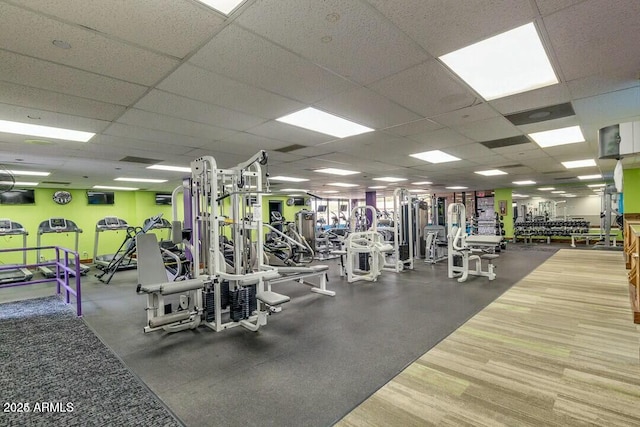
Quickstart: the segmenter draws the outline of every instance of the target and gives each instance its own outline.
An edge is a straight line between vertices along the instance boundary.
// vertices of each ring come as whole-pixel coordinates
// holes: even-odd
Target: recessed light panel
[[[457,190],[466,189],[469,187],[461,186],[450,186],[449,187],[445,187],[446,189]]]
[[[430,151],[412,154],[410,156],[421,160],[436,164],[441,163],[461,160],[461,159],[451,155],[439,150]]]
[[[543,191],[548,191],[555,190],[555,188],[553,187],[542,187],[538,188],[538,190]]]
[[[551,191],[551,193],[556,194],[562,194],[567,192],[563,190],[557,190],[555,191]]]
[[[604,183],[599,183],[597,184],[590,184],[586,186],[592,188],[604,187],[607,185]]]
[[[592,175],[588,175],[578,176],[578,179],[582,180],[601,179],[602,179],[602,175],[600,174],[594,174]]]
[[[305,178],[301,178],[282,176],[275,176],[273,177],[269,177],[269,180],[273,181],[292,182],[303,182],[308,181],[310,180]]]
[[[367,188],[371,189],[384,189],[388,187],[385,186],[371,186]]]
[[[177,166],[165,165],[158,165],[160,164],[156,165],[148,166],[147,169],[160,170],[178,172],[186,172],[190,173],[192,168],[188,167]]]
[[[323,169],[314,170],[314,172],[329,174],[337,175],[342,176],[346,176],[361,173],[357,171],[346,170],[337,168],[321,168]]]
[[[197,0],[202,3],[209,6],[214,9],[228,16],[237,6],[241,4],[244,0]]]
[[[129,191],[135,191],[140,189],[138,188],[124,187],[114,186],[94,185],[93,188],[96,189],[116,190]]]
[[[391,182],[391,183],[404,181],[408,180],[406,178],[390,177],[376,177],[378,178],[373,178],[373,180],[387,182]]]
[[[49,176],[50,172],[27,171],[18,170],[9,170],[10,173],[15,176]]]
[[[330,194],[340,193],[338,192],[340,191],[334,190],[327,190],[323,191],[323,193]]]
[[[165,179],[159,179],[139,178],[132,178],[120,177],[113,180],[116,181],[134,182],[149,183],[163,183],[168,181]]]
[[[506,175],[507,173],[503,171],[497,169],[493,169],[491,170],[477,171],[473,173],[479,174],[485,176],[491,176]]]
[[[429,181],[421,181],[419,182],[413,182],[412,185],[430,185],[433,183]]]
[[[450,53],[439,58],[487,101],[559,83],[545,51],[533,22],[522,26]]]
[[[65,140],[81,142],[88,142],[96,133],[79,131],[53,127],[16,122],[10,121],[0,120],[0,132],[15,134],[34,136]]]
[[[524,180],[522,181],[516,181],[512,182],[513,184],[518,185],[532,185],[536,183],[535,181],[529,180]]]
[[[286,189],[281,189],[277,191],[284,192],[292,192],[290,193],[297,192],[295,193],[299,192],[306,193],[307,190],[305,189],[300,189],[288,188],[284,188]]]
[[[563,128],[528,134],[541,148],[544,148],[562,145],[584,142],[585,140],[581,130],[579,126],[572,126]]]
[[[596,166],[596,163],[594,159],[583,159],[585,160],[570,161],[562,162],[562,165],[566,167],[564,168],[571,169],[576,168],[587,167]]]
[[[330,183],[326,185],[328,185],[342,187],[348,188],[353,187],[358,187],[358,184],[344,183],[336,182],[338,183]]]
[[[0,184],[5,185],[25,186],[36,186],[40,183],[36,182],[18,181],[12,182],[14,181],[0,181]]]
[[[277,121],[333,136],[339,138],[343,138],[373,131],[374,129],[364,126],[358,124],[331,114],[310,107],[290,114],[277,119]]]

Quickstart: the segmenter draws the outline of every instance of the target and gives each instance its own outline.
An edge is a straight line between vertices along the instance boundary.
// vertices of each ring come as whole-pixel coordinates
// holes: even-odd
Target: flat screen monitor
[[[114,192],[106,191],[87,191],[88,205],[114,205]]]
[[[341,204],[340,207],[340,212],[346,212],[348,209],[348,205],[346,204]]]
[[[106,226],[109,227],[114,227],[120,225],[119,219],[116,217],[105,217],[104,220]]]
[[[326,212],[327,210],[327,205],[319,205],[317,208],[317,212]]]
[[[294,197],[294,206],[305,206],[305,199],[302,197]]]
[[[167,193],[156,193],[155,198],[155,204],[158,205],[171,205],[172,201],[171,194]]]
[[[51,229],[65,229],[67,228],[67,224],[65,219],[63,218],[52,218],[50,219],[49,220],[49,225]]]
[[[9,230],[12,228],[11,224],[11,220],[7,219],[0,219],[0,230]]]
[[[0,194],[0,204],[20,205],[27,204],[35,204],[35,195],[34,190],[30,189],[15,189]]]

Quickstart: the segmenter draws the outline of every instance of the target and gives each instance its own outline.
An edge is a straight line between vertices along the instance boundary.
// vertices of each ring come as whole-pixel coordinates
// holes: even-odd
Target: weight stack
[[[399,255],[400,261],[405,261],[409,259],[409,245],[407,244],[403,244],[399,245]]]
[[[370,269],[369,258],[369,254],[367,253],[360,253],[359,256],[359,269],[362,271],[369,271]]]
[[[214,291],[212,290],[208,291],[203,291],[204,308],[205,316],[205,322],[213,322],[215,319],[215,312]]]
[[[232,321],[238,321],[248,319],[257,308],[256,289],[255,285],[249,285],[251,286],[241,287],[233,291],[229,291],[230,297],[230,317]]]

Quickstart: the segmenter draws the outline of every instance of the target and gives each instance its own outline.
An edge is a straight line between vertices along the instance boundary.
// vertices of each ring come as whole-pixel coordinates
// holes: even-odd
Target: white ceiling
[[[640,119],[640,2],[636,0],[500,0],[485,2],[463,0],[390,2],[385,0],[248,0],[227,17],[193,0],[134,0],[128,1],[80,0],[0,0],[0,120],[11,120],[90,131],[99,134],[87,143],[56,141],[25,143],[32,138],[0,133],[0,165],[53,172],[46,180],[70,184],[41,184],[47,187],[87,188],[96,184],[108,185],[118,176],[169,178],[168,184],[142,185],[149,190],[167,190],[180,183],[180,174],[147,170],[143,164],[119,161],[126,156],[156,159],[166,164],[187,166],[192,159],[205,154],[213,155],[221,166],[231,166],[263,148],[270,153],[269,174],[309,178],[310,182],[294,185],[320,194],[336,181],[357,183],[361,187],[340,194],[362,196],[368,186],[381,185],[373,177],[392,176],[407,178],[406,182],[433,181],[432,192],[442,192],[444,186],[461,185],[480,190],[512,186],[511,181],[530,179],[545,187],[578,182],[576,175],[613,172],[614,160],[597,160],[598,167],[567,171],[560,161],[597,157],[597,129],[606,125]],[[486,102],[444,66],[436,57],[529,22],[535,22],[560,81],[557,85]],[[341,139],[290,126],[273,120],[310,105],[374,128],[375,132]],[[478,143],[576,124],[580,125],[588,142],[542,150],[532,143],[491,150]],[[503,115],[571,101],[577,116],[525,126],[514,126]],[[464,160],[435,166],[408,156],[414,152],[442,149]],[[363,172],[346,178],[312,172],[321,166],[353,169]],[[504,166],[507,176],[483,177],[472,172]],[[305,147],[285,154],[275,150],[295,144]],[[625,159],[625,167],[640,167],[640,157]],[[55,47],[52,40],[68,41],[70,49]],[[586,189],[585,183],[578,183],[576,189]]]

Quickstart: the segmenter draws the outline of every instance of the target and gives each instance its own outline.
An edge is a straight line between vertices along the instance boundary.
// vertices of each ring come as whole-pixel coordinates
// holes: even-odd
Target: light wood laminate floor
[[[633,324],[629,302],[627,278],[622,253],[587,250],[561,250],[482,311],[408,367],[339,422],[338,426],[386,426],[463,425],[509,426],[572,425],[640,426],[640,367],[639,360],[640,328]],[[477,279],[462,285],[451,279],[451,286],[478,286]]]

